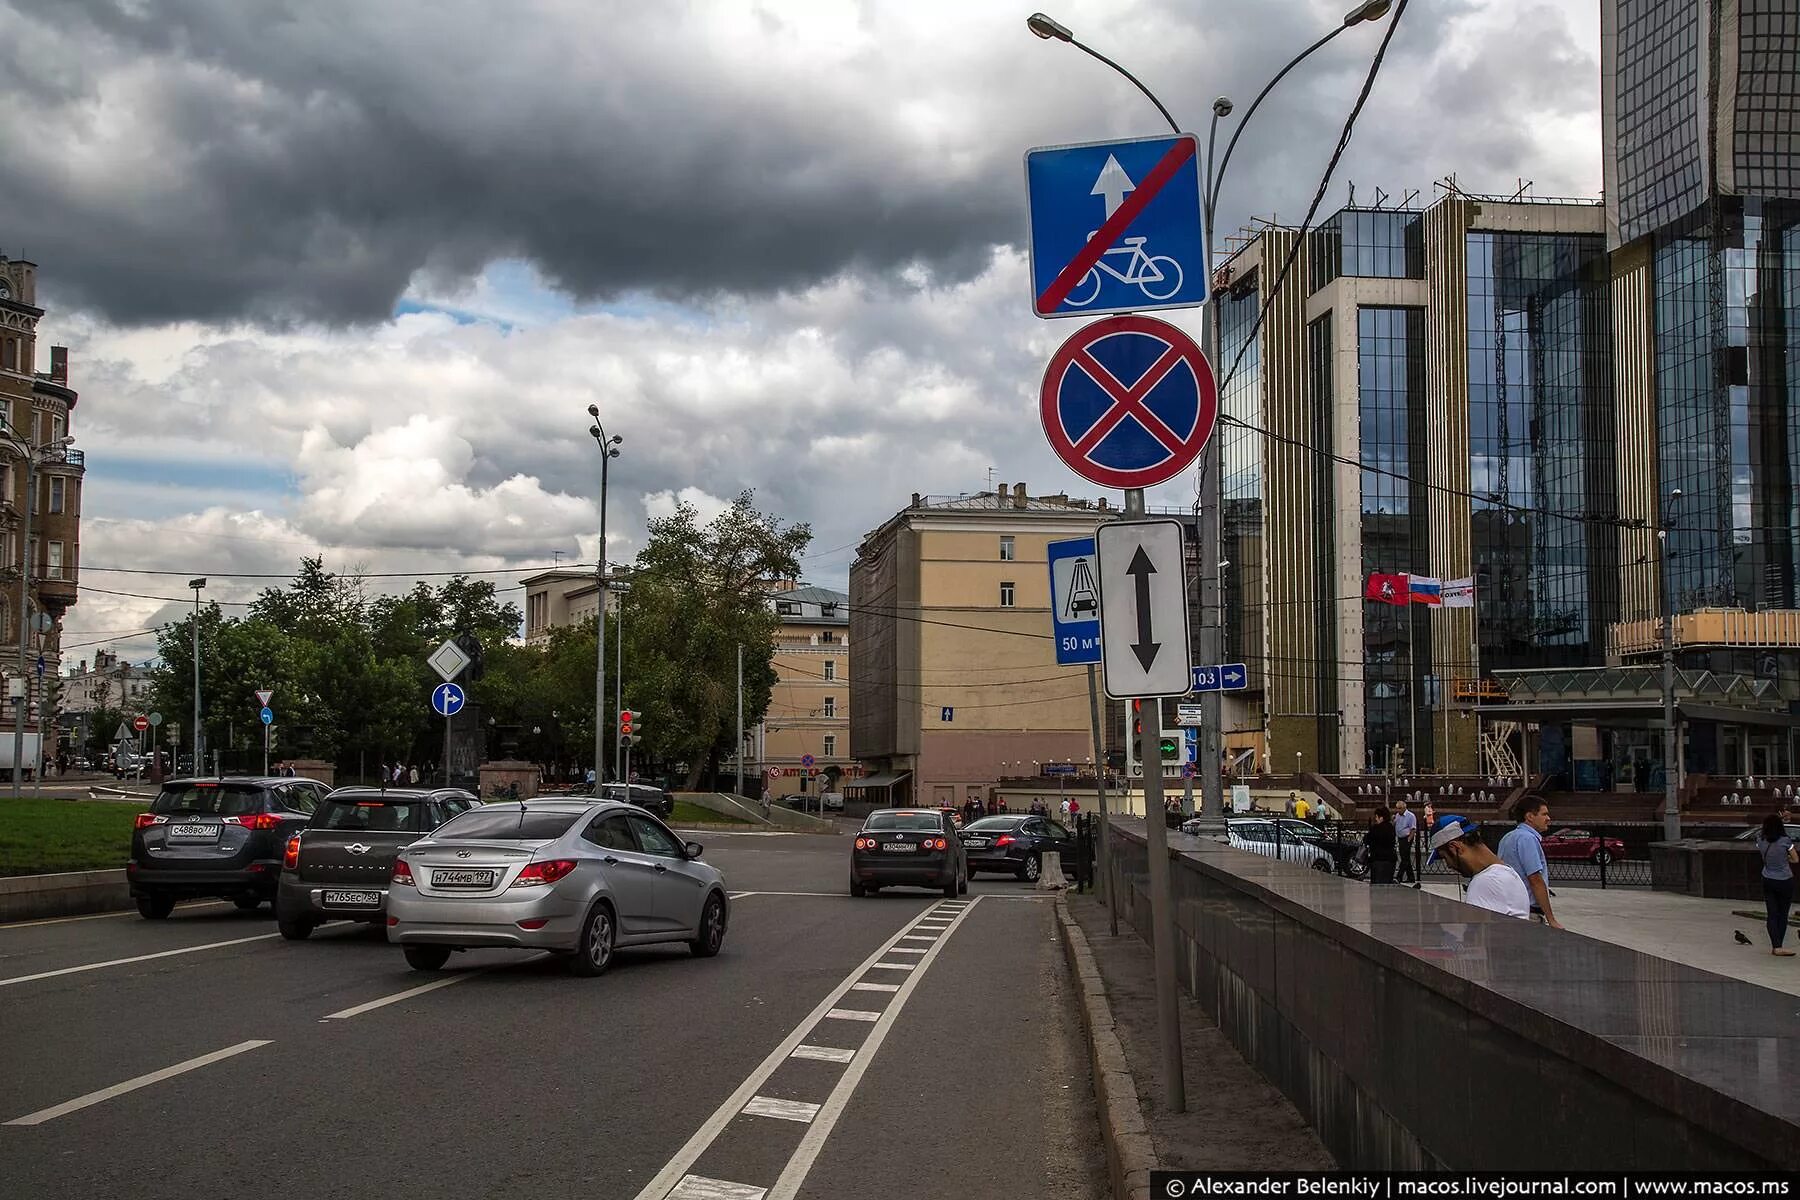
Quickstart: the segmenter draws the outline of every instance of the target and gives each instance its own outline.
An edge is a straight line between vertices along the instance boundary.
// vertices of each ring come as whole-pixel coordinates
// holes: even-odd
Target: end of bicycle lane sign
[[[1039,317],[1053,318],[1197,306],[1208,295],[1197,137],[1181,135],[1036,148],[1025,153],[1033,307]]]

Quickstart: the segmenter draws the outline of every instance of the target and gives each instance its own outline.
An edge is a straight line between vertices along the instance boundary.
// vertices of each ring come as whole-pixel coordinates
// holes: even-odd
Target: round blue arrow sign
[[[446,682],[435,687],[431,694],[431,703],[434,710],[439,716],[451,717],[465,705],[465,695],[463,690],[459,685]]]
[[[270,707],[265,706],[261,708],[259,716],[262,723],[266,725],[271,725],[274,720],[274,713]]]

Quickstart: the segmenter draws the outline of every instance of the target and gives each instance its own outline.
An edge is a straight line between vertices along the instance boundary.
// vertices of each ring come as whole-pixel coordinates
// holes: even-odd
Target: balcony
[[[58,473],[83,473],[85,468],[85,454],[83,450],[71,447],[66,447],[56,450],[40,450],[39,469],[46,469]]]

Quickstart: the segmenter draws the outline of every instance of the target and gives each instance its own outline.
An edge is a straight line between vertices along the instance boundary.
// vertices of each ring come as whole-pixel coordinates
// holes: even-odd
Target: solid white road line
[[[872,1023],[879,1020],[881,1014],[878,1012],[833,1008],[825,1014],[826,1019],[868,1022]]]
[[[820,1020],[841,1001],[867,971],[876,966],[905,932],[903,928],[856,967],[816,1005],[704,1122],[667,1163],[637,1194],[636,1200],[707,1200],[714,1198],[760,1200],[764,1190],[686,1174],[762,1086],[802,1043]],[[701,1186],[741,1188],[738,1192],[683,1191],[695,1180]],[[909,971],[914,964],[898,964]]]
[[[65,923],[139,916],[135,908],[94,914],[29,920],[0,924],[0,932],[7,930]],[[229,902],[221,901],[193,901],[175,905],[177,910],[199,909],[225,906]]]
[[[103,1102],[118,1096],[268,1044],[270,1040],[249,1040],[236,1045],[188,1060],[85,1095],[46,1109],[4,1123],[9,1126],[34,1126]]]
[[[491,967],[482,967],[461,972],[397,993],[361,1004],[327,1015],[319,1020],[324,1021],[349,1019],[379,1008],[459,983],[485,973]]]
[[[678,1185],[668,1194],[668,1200],[761,1200],[765,1193],[764,1189],[690,1174],[682,1178]]]
[[[840,1063],[847,1063],[853,1060],[856,1052],[854,1050],[803,1044],[795,1048],[790,1057],[802,1059]]]
[[[923,975],[922,970],[907,979],[867,1036],[856,1059],[848,1065],[827,1099],[804,1133],[797,1148],[768,1194],[769,1200],[794,1200],[807,1175],[855,1090]],[[921,968],[929,968],[948,940],[947,936],[920,963]],[[957,925],[966,919],[973,907],[973,903],[957,916]]]
[[[279,932],[222,941],[70,967],[28,975],[0,979],[0,987],[123,965],[277,938]]]
[[[818,1104],[768,1097],[760,1095],[752,1098],[742,1111],[746,1115],[762,1116],[806,1123],[810,1123],[820,1108]]]
[[[864,982],[858,982],[851,985],[852,990],[892,993],[899,991],[899,985]]]

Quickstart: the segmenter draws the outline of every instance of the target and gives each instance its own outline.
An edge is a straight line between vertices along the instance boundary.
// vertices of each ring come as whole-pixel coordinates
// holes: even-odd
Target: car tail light
[[[875,848],[875,842],[873,838],[859,837],[855,841],[855,849],[860,850],[869,850]]]
[[[413,874],[409,864],[401,859],[396,859],[389,883],[399,885],[416,886]]]
[[[166,822],[166,817],[162,814],[156,814],[148,812],[144,812],[136,815],[133,828],[141,829]]]
[[[993,844],[997,848],[1012,844],[1017,840],[1011,834],[1002,834],[996,838]]]
[[[241,816],[229,816],[222,819],[225,824],[231,824],[240,826],[246,829],[257,831],[266,831],[276,829],[280,822],[278,817],[272,814],[260,814]]]
[[[399,921],[397,917],[389,916],[387,919],[387,925],[391,927],[399,925]]]
[[[284,853],[283,862],[284,868],[288,870],[297,870],[299,861],[300,841],[299,835],[295,835],[287,841]]]
[[[536,918],[518,921],[517,924],[520,929],[528,931],[535,931],[544,928],[547,923],[547,918]]]
[[[942,838],[926,839],[925,846],[929,849],[941,851],[946,850],[948,844],[946,839]]]
[[[528,863],[511,885],[512,888],[542,886],[555,883],[573,871],[577,865],[574,860],[563,860],[559,859]]]

